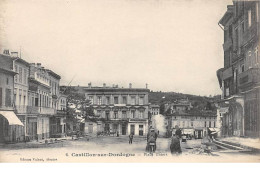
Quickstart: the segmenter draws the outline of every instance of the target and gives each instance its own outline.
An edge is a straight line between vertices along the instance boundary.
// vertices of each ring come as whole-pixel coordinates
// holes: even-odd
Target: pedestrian
[[[170,150],[173,155],[176,154],[174,155],[178,155],[182,153],[181,146],[180,145],[180,141],[178,136],[174,134],[171,139]]]
[[[159,134],[159,129],[158,131],[158,136]]]
[[[132,144],[133,137],[133,133],[132,132],[129,136],[129,144]]]

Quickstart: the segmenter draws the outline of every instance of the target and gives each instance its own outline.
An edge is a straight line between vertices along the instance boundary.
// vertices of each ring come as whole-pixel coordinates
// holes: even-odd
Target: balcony
[[[28,114],[43,114],[50,115],[54,115],[56,112],[54,108],[45,107],[41,107],[27,106],[27,110]]]
[[[66,110],[57,110],[57,114],[60,115],[66,115],[67,111],[66,113]]]
[[[232,42],[231,38],[229,38],[224,42],[223,46],[223,50],[226,51],[232,46]]]
[[[246,30],[243,35],[243,42],[242,44],[244,45],[248,43],[251,39],[256,38],[257,38],[258,34],[258,31],[257,24],[255,23],[251,25],[251,27]]]
[[[243,88],[252,86],[256,83],[260,82],[260,69],[258,68],[252,68],[238,75],[238,79],[239,81],[238,86],[240,89]]]

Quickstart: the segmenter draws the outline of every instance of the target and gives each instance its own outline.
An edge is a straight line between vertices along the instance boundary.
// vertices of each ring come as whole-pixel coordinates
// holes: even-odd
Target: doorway
[[[122,124],[122,135],[126,135],[126,124]]]
[[[134,136],[135,134],[135,125],[131,125],[130,130],[130,134],[131,132]]]
[[[143,136],[143,125],[139,125],[139,136]]]

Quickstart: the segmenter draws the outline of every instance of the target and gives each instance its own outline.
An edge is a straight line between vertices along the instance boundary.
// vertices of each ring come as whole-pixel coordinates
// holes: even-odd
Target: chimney
[[[146,82],[146,89],[148,89],[148,84]]]
[[[37,63],[37,68],[41,68],[41,63]]]
[[[92,82],[88,83],[88,88],[89,88],[93,87],[91,85],[91,83]]]
[[[18,52],[11,52],[11,56],[14,57],[18,57]]]
[[[132,83],[129,83],[129,88],[132,88]]]
[[[106,83],[103,83],[103,88],[106,88]]]
[[[114,86],[116,87],[114,88],[118,88],[118,84]]]
[[[7,49],[6,48],[3,52],[3,54],[8,55],[10,55],[10,51]]]

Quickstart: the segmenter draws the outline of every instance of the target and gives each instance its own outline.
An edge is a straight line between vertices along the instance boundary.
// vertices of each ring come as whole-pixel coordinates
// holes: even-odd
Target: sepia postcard
[[[260,68],[259,39],[260,15],[260,0],[94,0],[0,0],[0,163],[7,163],[211,163],[260,163]]]

